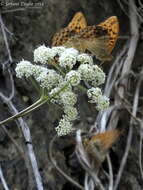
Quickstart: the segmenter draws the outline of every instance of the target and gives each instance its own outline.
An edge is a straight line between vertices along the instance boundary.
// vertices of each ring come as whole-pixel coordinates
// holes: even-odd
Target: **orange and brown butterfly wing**
[[[111,60],[112,56],[111,57],[111,52],[114,47],[118,37],[119,29],[119,25],[118,20],[116,16],[112,16],[114,17],[111,17],[106,20],[98,25],[90,26],[88,26],[82,30],[81,31],[80,33],[71,37],[64,45],[68,47],[73,47],[78,49],[79,51],[84,52],[87,50],[91,52],[92,54],[96,56],[96,58],[102,61],[107,61]]]
[[[82,29],[86,28],[87,24],[86,20],[83,14],[84,13],[78,12],[74,15],[74,16],[70,23],[69,22],[68,26],[62,29],[57,33],[54,36],[52,40],[52,46],[59,46],[65,44],[68,40],[69,39],[76,34],[79,34],[77,33],[81,32]]]
[[[81,34],[83,38],[83,42],[85,49],[92,53],[92,54],[96,56],[96,58],[102,61],[110,61],[112,58],[109,51],[108,50],[109,37],[108,36],[108,31],[107,29],[102,27],[103,26],[96,25],[94,26],[90,26],[85,29],[86,31],[85,33],[84,30]]]
[[[62,29],[57,33],[55,34],[52,40],[52,46],[61,46],[65,44],[68,40],[70,38],[74,35],[75,35],[75,32],[71,29],[67,27],[63,29]]]
[[[107,30],[108,35],[107,37],[109,38],[108,45],[108,50],[111,54],[111,52],[115,46],[116,42],[118,38],[119,30],[119,22],[117,17],[115,16],[111,16],[113,17],[110,17],[106,20],[98,25],[99,26],[103,27],[102,28]]]
[[[90,33],[88,31],[86,32],[88,36],[84,35],[86,36],[84,37],[88,39],[87,42],[87,46],[94,55],[94,51],[96,56],[97,53],[97,58],[99,53],[99,58],[102,57],[106,59],[106,56],[108,59],[108,55],[110,58],[110,54],[115,46],[118,37],[119,31],[119,24],[118,20],[116,16],[111,16],[113,17],[110,17],[103,22],[97,25],[89,27]],[[92,39],[90,40],[89,40],[90,38]],[[88,29],[87,27],[86,29]],[[91,37],[89,37],[90,35]]]
[[[87,23],[85,18],[82,12],[77,12],[74,16],[70,23],[68,24],[68,28],[72,29],[72,30],[76,32],[74,33],[78,33],[82,31],[81,30],[87,27]]]
[[[91,143],[95,143],[99,142],[101,147],[101,149],[106,150],[107,150],[112,147],[112,146],[116,141],[121,134],[121,131],[120,131],[116,129],[112,129],[114,130],[110,130],[103,133],[98,134],[92,137],[91,138],[89,142],[89,144]]]
[[[112,147],[113,143],[115,143],[118,138],[122,132],[118,130],[114,129],[112,130],[106,131],[106,132],[95,135],[88,139],[88,138],[83,141],[84,146],[86,151],[90,157],[94,164],[94,167],[98,169],[101,165],[102,163],[105,159],[109,149],[110,148]]]
[[[111,60],[111,56],[107,49],[108,40],[109,39],[105,37],[108,35],[108,34],[106,29],[104,29],[100,26],[88,26],[84,29],[77,35],[72,36],[64,45],[66,47],[72,47],[77,49],[81,52],[86,52],[86,50],[87,50],[93,54],[91,55],[95,55],[98,60],[104,61]]]

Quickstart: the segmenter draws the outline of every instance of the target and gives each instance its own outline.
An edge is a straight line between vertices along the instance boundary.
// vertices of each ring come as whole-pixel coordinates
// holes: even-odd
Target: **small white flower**
[[[77,101],[77,97],[75,93],[68,91],[61,94],[61,101],[63,105],[67,106],[71,106],[75,105],[75,104]]]
[[[105,96],[99,96],[96,108],[98,111],[101,111],[108,108],[110,103],[109,98],[108,98]]]
[[[34,65],[29,62],[30,61],[23,60],[22,61],[18,63],[15,70],[16,72],[16,76],[19,78],[26,77],[27,78],[33,75],[34,69],[33,71]]]
[[[84,53],[77,56],[77,61],[78,61],[83,64],[87,64],[87,63],[92,65],[93,64],[93,60],[92,57]]]
[[[61,80],[58,86],[61,90],[62,89],[61,93],[60,94],[64,93],[65,92],[73,90],[72,89],[72,87],[70,83],[64,80]]]
[[[53,60],[56,54],[55,51],[54,51],[50,48],[49,48],[44,45],[40,46],[36,49],[34,51],[34,62],[38,63],[39,62],[42,64],[46,64],[47,62],[47,64]]]
[[[76,108],[71,106],[65,106],[64,108],[64,112],[66,115],[65,116],[69,121],[73,121],[73,120],[77,119],[78,113]]]
[[[37,65],[33,65],[33,75],[36,80],[40,75],[42,73],[47,73],[48,71],[48,69],[44,67]]]
[[[94,75],[93,82],[92,80],[92,85],[95,87],[100,85],[104,83],[105,81],[105,76],[106,78],[105,74],[102,69],[97,66],[98,65],[93,65],[93,69],[95,74]]]
[[[49,95],[51,98],[50,102],[52,103],[56,103],[61,104],[60,97],[60,92],[59,94],[60,88],[58,87],[53,88],[50,92]]]
[[[77,57],[79,53],[78,50],[77,50],[73,48],[65,48],[67,49],[63,52],[66,54],[69,54],[74,56]]]
[[[56,53],[54,54],[60,56],[66,49],[66,48],[62,46],[58,46],[56,47],[52,47],[52,50]]]
[[[88,81],[92,81],[95,76],[94,77],[95,73],[92,66],[88,64],[81,64],[78,69],[78,70],[81,75],[82,80]]]
[[[88,98],[92,100],[89,101],[92,103],[97,103],[100,96],[102,96],[102,94],[101,89],[97,87],[98,88],[91,87],[93,88],[88,89],[87,94]]]
[[[67,72],[65,79],[70,82],[70,83],[72,86],[76,86],[80,83],[81,79],[80,73],[76,71],[72,70],[68,73]]]
[[[68,68],[72,69],[73,67],[76,63],[76,57],[74,55],[64,52],[63,52],[59,58],[59,65],[64,68]]]
[[[61,104],[62,102],[61,103],[61,98],[62,94],[65,94],[63,93],[68,92],[72,90],[72,88],[70,84],[66,81],[64,81],[61,79],[60,78],[58,86],[52,89],[49,94],[50,96],[51,98],[52,96],[51,102],[53,103],[57,103]]]
[[[48,69],[46,70],[49,72],[42,72],[36,80],[39,82],[41,87],[43,88],[47,88],[49,90],[58,84],[61,79],[61,76],[60,75],[56,73],[56,71]]]
[[[72,132],[73,131],[72,127],[72,123],[70,123],[70,121],[65,118],[64,116],[63,119],[60,120],[59,124],[55,129],[57,132],[58,136],[63,136],[68,134]]]

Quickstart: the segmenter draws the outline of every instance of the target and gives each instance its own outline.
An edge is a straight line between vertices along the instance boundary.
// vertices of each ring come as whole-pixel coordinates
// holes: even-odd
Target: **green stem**
[[[62,70],[57,64],[58,63],[53,63],[52,65],[63,75],[61,76],[65,76],[65,74]]]
[[[25,109],[18,113],[19,115],[21,112],[24,113],[32,109],[36,106],[40,104],[43,100],[43,98],[40,98],[40,99]],[[1,123],[0,122],[0,124],[1,124]]]
[[[17,114],[14,115],[0,122],[0,126],[6,123],[19,118],[20,117],[24,116],[38,108],[42,105],[46,103],[48,101],[49,101],[57,95],[66,88],[69,83],[69,81],[64,87],[60,89],[57,93],[53,94],[53,96],[49,97],[50,96],[45,96],[44,93],[44,89],[43,89],[41,98],[33,104],[27,108],[23,110]]]
[[[19,113],[12,116],[0,122],[0,125],[2,125],[6,123],[16,119],[25,115],[30,112],[31,112],[31,109],[33,112],[34,108],[37,108],[43,104],[43,101],[45,104],[45,100],[39,99],[39,100],[27,108],[19,112]]]
[[[84,86],[80,85],[77,86],[77,87],[84,92],[87,92],[87,90]]]
[[[44,104],[49,100],[47,99],[44,100],[40,102],[42,103],[40,103],[26,112],[21,112],[20,116],[18,117],[22,117],[35,110]],[[19,111],[19,113],[20,113],[20,112]],[[15,118],[14,117],[14,119],[15,119]],[[1,123],[0,122],[0,124],[1,124]]]

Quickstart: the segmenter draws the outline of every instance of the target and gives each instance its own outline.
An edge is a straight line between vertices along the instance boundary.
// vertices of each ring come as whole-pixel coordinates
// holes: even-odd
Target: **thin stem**
[[[40,98],[39,100],[27,108],[23,110],[17,114],[14,115],[0,122],[0,126],[6,123],[18,118],[23,116],[30,112],[31,109],[33,112],[34,107],[38,108],[35,106],[40,105],[41,107],[41,104],[44,100]]]
[[[111,160],[109,155],[107,155],[107,159],[109,171],[109,185],[108,190],[113,190],[113,172]]]
[[[56,96],[62,91],[66,88],[69,83],[68,81],[67,84],[64,84],[66,85],[62,88],[52,96],[51,97],[43,95],[46,93],[44,93],[44,89],[43,89],[41,98],[36,102],[27,108],[23,110],[17,114],[14,115],[0,122],[0,126],[6,123],[16,119],[20,117],[24,116],[38,108],[42,105],[46,103],[48,101],[49,101]]]
[[[12,63],[13,61],[10,50],[7,38],[5,31],[4,26],[3,20],[1,14],[0,15],[0,23],[2,32],[4,39],[4,40],[8,54],[9,61]]]
[[[47,99],[44,100],[36,106],[32,108],[26,112],[23,113],[19,116],[22,117],[35,110],[44,104],[49,100]]]
[[[141,130],[141,134],[140,134],[140,143],[139,143],[139,168],[140,168],[141,177],[143,179],[143,168],[142,168],[142,142],[143,142],[143,135]],[[142,130],[142,129],[141,129]]]
[[[55,62],[51,64],[63,75],[64,77],[65,75],[65,74],[56,62]]]
[[[9,190],[8,186],[4,177],[1,166],[0,167],[0,178],[4,188],[4,190]]]
[[[83,86],[82,85],[78,85],[78,88],[84,92],[87,92],[87,89]]]

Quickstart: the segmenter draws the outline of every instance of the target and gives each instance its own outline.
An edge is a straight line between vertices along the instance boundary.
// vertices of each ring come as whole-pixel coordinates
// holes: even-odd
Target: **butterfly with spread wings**
[[[81,12],[77,12],[74,16],[72,20],[67,27],[64,28],[54,35],[53,40],[52,46],[59,46],[72,47],[77,49],[81,52],[85,52],[87,51],[96,56],[96,58],[102,61],[109,61],[113,58],[112,57],[111,53],[116,43],[118,37],[119,31],[119,23],[117,17],[115,16],[110,17],[103,22],[97,25],[89,26],[87,26],[87,24],[86,20],[84,16]]]

